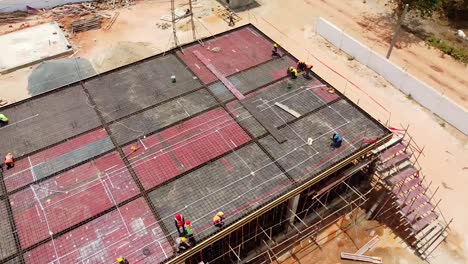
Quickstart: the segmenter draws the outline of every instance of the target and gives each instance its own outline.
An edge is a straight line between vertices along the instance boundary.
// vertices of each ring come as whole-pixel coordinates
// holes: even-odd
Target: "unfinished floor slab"
[[[6,115],[9,119],[9,124],[0,128],[0,132],[2,136],[0,143],[0,148],[4,151],[12,152],[17,158],[67,139],[102,125],[93,107],[89,104],[88,99],[80,85],[75,85],[64,89],[58,90],[46,95],[8,106],[2,109],[2,113]]]
[[[73,52],[72,48],[61,29],[56,22],[51,22],[49,23],[43,24],[0,36],[0,50],[7,51],[9,52],[2,52],[2,56],[0,58],[0,73],[4,74],[26,66],[30,65],[49,59],[58,57]]]
[[[186,219],[191,221],[194,229],[194,234],[197,240],[202,240],[219,230],[212,225],[211,218],[219,211],[223,211],[227,217],[225,221],[227,225],[233,223],[241,216],[253,211],[266,201],[277,196],[290,186],[291,182],[257,145],[253,143],[239,149],[235,153],[231,153],[196,170],[184,176],[162,186],[150,193],[150,198],[164,223],[173,238],[178,236],[173,220],[174,214],[181,213]]]
[[[111,121],[131,114],[137,111],[173,98],[188,92],[196,90],[202,86],[199,80],[172,54],[167,54],[136,63],[131,66],[126,66],[101,75],[86,81],[84,85],[92,96],[98,108],[106,121]],[[171,77],[173,74],[176,78],[176,82],[172,82]]]
[[[6,200],[0,200],[0,263],[4,259],[16,253],[17,250],[15,244],[15,238],[13,233],[13,229],[9,219],[8,214]]]
[[[117,153],[113,152],[58,175],[41,183],[32,185],[28,188],[12,195],[10,200],[22,247],[26,248],[48,237],[52,233],[59,232],[106,210],[138,194],[138,189],[121,159]]]
[[[42,245],[35,249],[24,254],[25,262],[29,264],[60,263],[113,263],[119,256],[124,256],[132,263],[160,263],[174,254],[172,247],[166,238],[160,226],[155,219],[144,199],[140,198],[125,205],[116,210],[102,216],[81,227],[70,232],[60,238]],[[145,256],[145,248],[148,253]]]

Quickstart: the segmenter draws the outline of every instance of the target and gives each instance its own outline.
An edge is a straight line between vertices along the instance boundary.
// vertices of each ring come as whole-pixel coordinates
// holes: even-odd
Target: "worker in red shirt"
[[[8,170],[14,167],[14,158],[12,153],[8,153],[5,157],[5,163],[7,170]]]
[[[174,218],[175,225],[179,234],[179,236],[184,236],[186,234],[185,223],[184,217],[180,214],[179,213],[175,215],[175,220]],[[182,229],[182,233],[181,231]]]
[[[304,77],[307,79],[311,79],[312,76],[311,75],[313,66],[311,65],[306,64],[304,61],[299,61],[297,67],[298,70],[300,71],[304,71]]]

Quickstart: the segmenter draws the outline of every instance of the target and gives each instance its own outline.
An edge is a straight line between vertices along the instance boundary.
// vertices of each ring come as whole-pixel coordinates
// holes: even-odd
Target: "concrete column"
[[[290,224],[293,225],[296,219],[295,215],[297,212],[300,195],[296,195],[295,197],[290,198],[289,202],[288,203],[288,208],[287,217]],[[290,227],[288,227],[288,231]]]

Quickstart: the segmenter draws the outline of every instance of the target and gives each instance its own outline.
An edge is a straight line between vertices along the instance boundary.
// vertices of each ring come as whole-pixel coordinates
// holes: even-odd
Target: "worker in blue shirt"
[[[340,147],[342,143],[342,139],[340,135],[336,133],[334,133],[332,137],[332,142],[331,146],[335,148],[339,148]]]

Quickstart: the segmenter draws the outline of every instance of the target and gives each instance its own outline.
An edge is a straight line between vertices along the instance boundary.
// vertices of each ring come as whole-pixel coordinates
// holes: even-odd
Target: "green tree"
[[[409,10],[414,12],[420,16],[423,17],[433,16],[431,15],[435,12],[434,11],[438,10],[442,1],[440,0],[396,0],[396,12],[399,16],[401,14],[404,8],[405,4],[409,4]]]

